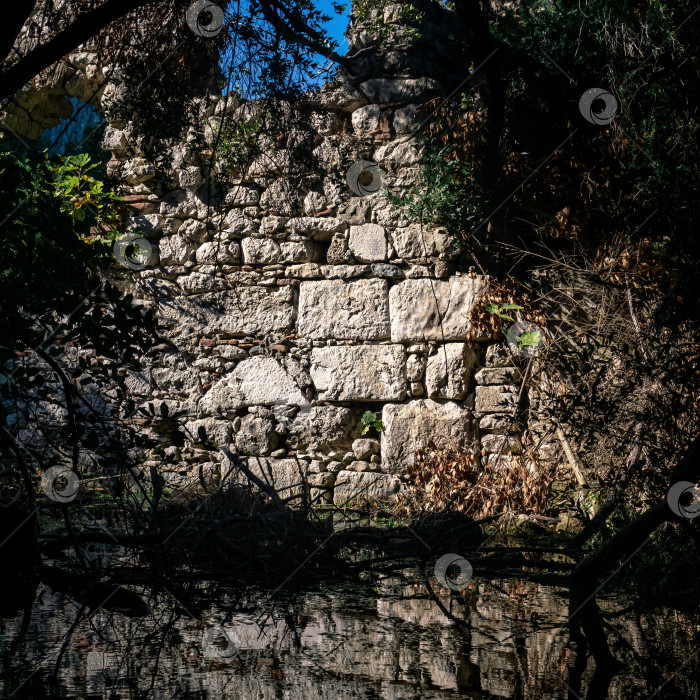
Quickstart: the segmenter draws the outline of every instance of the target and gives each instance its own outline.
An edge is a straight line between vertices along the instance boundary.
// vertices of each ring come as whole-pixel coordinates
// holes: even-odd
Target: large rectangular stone
[[[479,279],[462,276],[443,281],[430,279],[409,279],[394,285],[389,292],[389,303],[391,322],[391,338],[393,342],[432,340],[468,340],[470,328],[469,314],[475,304],[484,285]]]
[[[298,336],[314,339],[378,340],[389,337],[390,330],[386,280],[374,279],[361,279],[351,282],[345,282],[341,280],[310,281],[301,283],[300,288],[298,319]]]
[[[511,385],[487,385],[476,387],[475,410],[478,413],[510,413],[515,409],[518,397],[518,389]]]
[[[337,475],[333,492],[333,500],[335,505],[360,504],[377,500],[386,502],[394,500],[400,489],[400,480],[393,475],[371,472],[356,472],[342,470]]]
[[[295,318],[294,293],[290,287],[272,288],[252,286],[239,286],[235,289],[204,296],[197,295],[167,298],[159,301],[156,311],[161,319],[182,329],[190,328],[194,331],[221,332],[241,336],[262,336],[269,333],[292,330]]]
[[[405,371],[406,357],[405,348],[400,345],[361,345],[318,348],[313,349],[311,357],[311,376],[318,393],[319,399],[344,401],[381,400],[379,401],[402,400],[406,394],[406,382]]]
[[[308,462],[292,458],[286,459],[276,459],[261,457],[243,458],[249,470],[266,484],[273,487],[280,497],[284,498],[294,495],[299,496],[307,490],[306,479],[308,468]],[[247,476],[240,471],[235,472],[228,479],[229,483],[240,484],[245,484],[249,482]],[[236,469],[229,461],[225,460],[224,469],[232,468]]]
[[[381,440],[382,468],[391,473],[403,473],[412,465],[416,457],[416,450],[433,440],[437,445],[465,450],[475,434],[475,422],[471,411],[462,408],[459,404],[450,402],[441,403],[431,400],[417,399],[404,404],[385,404],[382,417],[385,426]]]

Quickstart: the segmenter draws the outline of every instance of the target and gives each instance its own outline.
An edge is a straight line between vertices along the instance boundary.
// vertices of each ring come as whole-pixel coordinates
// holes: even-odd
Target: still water
[[[350,583],[322,582],[291,592],[233,582],[177,581],[154,588],[132,586],[150,606],[149,614],[136,616],[101,608],[91,613],[74,600],[40,583],[31,609],[1,621],[2,698],[133,698],[336,699],[530,698],[539,700],[585,697],[594,668],[590,659],[579,685],[568,687],[575,654],[567,626],[567,591],[526,581],[473,579],[463,594],[450,592],[418,569]],[[610,679],[607,698],[700,698],[698,675],[698,619],[662,608],[644,613],[626,612],[627,601],[604,597],[598,604],[608,616],[608,640],[612,651],[625,665]]]

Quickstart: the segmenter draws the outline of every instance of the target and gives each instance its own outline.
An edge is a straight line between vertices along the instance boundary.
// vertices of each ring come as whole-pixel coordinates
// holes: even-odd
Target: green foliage
[[[105,192],[103,182],[89,173],[100,167],[100,163],[91,163],[91,157],[85,153],[60,157],[60,163],[53,163],[47,158],[48,166],[53,175],[54,193],[60,202],[61,210],[72,218],[74,227],[77,222],[92,222],[105,228],[101,236],[109,240],[115,240],[119,233],[112,227],[119,218],[114,202],[124,200],[112,192]],[[82,241],[90,241],[83,231],[77,234]]]
[[[484,309],[489,313],[493,315],[497,315],[500,319],[512,322],[515,322],[515,319],[509,315],[503,313],[504,311],[515,310],[522,310],[524,307],[514,304],[501,304],[501,305],[491,302],[484,304]]]
[[[404,194],[394,195],[387,191],[389,200],[413,218],[443,224],[447,230],[458,242],[464,238],[469,237],[471,231],[483,222],[486,200],[484,194],[477,186],[473,178],[473,168],[470,162],[457,156],[458,147],[452,144],[442,145],[432,138],[422,137],[424,152],[419,183]]]
[[[505,330],[505,336],[508,341],[516,345],[520,349],[530,347],[536,347],[541,342],[541,335],[539,331],[526,331],[516,336],[511,329]]]
[[[385,426],[382,420],[377,417],[377,414],[371,411],[366,411],[361,418],[361,424],[364,426],[362,432],[363,435],[367,433],[370,429],[375,429],[378,433],[384,430]]]

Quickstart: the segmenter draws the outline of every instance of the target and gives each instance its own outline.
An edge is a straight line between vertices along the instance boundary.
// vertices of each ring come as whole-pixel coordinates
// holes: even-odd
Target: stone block
[[[478,371],[475,376],[476,382],[481,385],[497,385],[512,384],[518,381],[521,377],[521,372],[519,368],[511,366],[512,367],[485,368]]]
[[[311,353],[311,376],[318,393],[318,399],[344,401],[400,401],[405,397],[407,389],[405,374],[405,348],[400,345],[361,345],[315,348]]]
[[[337,474],[334,487],[333,500],[334,504],[339,506],[347,504],[360,504],[377,500],[384,502],[389,502],[393,500],[400,489],[400,480],[394,475],[371,472],[359,472],[344,470]]]
[[[206,329],[209,333],[220,332],[242,336],[248,335],[259,336],[270,333],[292,330],[295,316],[293,291],[288,287],[268,288],[249,286],[240,286],[233,290],[229,290],[204,297],[197,296],[187,297],[172,297],[160,300],[156,308],[158,316],[163,320],[179,328]]]
[[[348,243],[349,249],[353,256],[360,262],[374,262],[386,260],[387,254],[387,242],[384,228],[376,224],[368,223],[357,226],[351,226],[350,230]]]
[[[242,240],[241,245],[244,264],[272,264],[277,263],[280,259],[280,245],[274,240],[263,238],[262,239],[247,237]]]
[[[274,422],[269,415],[248,414],[241,419],[239,428],[235,436],[235,444],[238,451],[247,455],[256,455],[260,456],[269,455],[277,446],[279,437],[275,430]]]
[[[288,404],[301,406],[309,404],[292,375],[273,357],[259,355],[240,362],[231,374],[223,378],[213,385],[200,401],[200,410],[206,414],[219,415],[228,413],[242,407],[258,405]]]
[[[421,100],[430,95],[440,94],[441,86],[437,81],[430,78],[412,78],[408,79],[396,78],[373,78],[362,83],[360,87],[363,94],[373,103],[408,102]]]
[[[388,338],[390,331],[386,280],[363,279],[352,282],[337,280],[311,281],[300,283],[298,319],[298,336],[314,339],[340,339],[375,340]]]
[[[352,442],[352,450],[354,455],[357,460],[365,460],[372,456],[380,452],[380,443],[378,440],[369,438],[359,438]]]
[[[386,404],[383,409],[382,419],[385,425],[381,442],[382,467],[390,473],[404,473],[415,460],[416,450],[431,440],[442,446],[446,446],[461,450],[466,449],[475,434],[475,421],[471,412],[452,402],[439,403],[430,399],[416,399],[403,404]]]
[[[290,422],[286,441],[290,448],[309,454],[345,451],[351,444],[351,434],[356,425],[357,421],[351,409],[339,406],[314,406],[307,410],[300,411]]]
[[[477,386],[475,391],[476,393],[475,412],[479,413],[510,413],[515,409],[518,395],[518,391],[510,385],[488,385],[486,386]]]
[[[474,350],[469,348],[465,343],[447,343],[438,346],[437,352],[428,359],[426,371],[426,387],[429,397],[434,398],[461,399],[466,396],[477,359]]]
[[[313,242],[308,240],[297,242],[284,242],[280,243],[280,261],[284,263],[308,263],[313,261],[316,257],[316,248]]]
[[[469,314],[483,287],[482,281],[464,276],[448,280],[416,279],[403,281],[393,286],[389,293],[389,303],[391,322],[391,338],[393,342],[432,340],[466,340],[470,331]]]
[[[443,254],[447,254],[450,249],[450,241],[446,230],[442,228],[430,228],[426,226],[421,229],[420,224],[414,223],[407,226],[396,228],[391,233],[391,242],[398,257],[409,260],[414,259],[422,259],[428,257],[435,257]]]
[[[304,494],[307,489],[307,476],[308,466],[306,462],[292,458],[284,459],[277,459],[251,456],[247,458],[247,466],[250,471],[264,482],[274,488],[281,498]],[[234,473],[229,479],[233,483],[248,483],[248,478],[241,472]],[[225,468],[237,469],[232,464],[228,463]]]

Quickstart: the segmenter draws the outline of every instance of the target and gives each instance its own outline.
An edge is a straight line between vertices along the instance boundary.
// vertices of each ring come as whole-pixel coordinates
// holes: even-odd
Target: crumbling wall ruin
[[[257,106],[217,95],[200,101],[203,131],[187,133],[179,143],[154,146],[138,136],[129,123],[110,119],[110,106],[120,87],[107,81],[96,57],[82,51],[42,93],[51,102],[60,91],[92,100],[109,121],[102,146],[111,153],[107,174],[120,185],[131,213],[127,225],[148,255],[126,259],[115,277],[136,303],[154,309],[171,346],[145,359],[142,371],[126,376],[130,398],[141,405],[166,403],[171,413],[184,412],[185,445],[166,448],[172,467],[163,474],[171,486],[196,484],[199,472],[216,484],[230,466],[221,448],[229,447],[247,458],[248,467],[287,494],[306,490],[311,497],[341,503],[368,499],[391,500],[400,490],[418,448],[430,440],[463,449],[480,441],[484,456],[522,452],[522,442],[502,435],[513,427],[510,418],[528,399],[519,386],[519,361],[484,338],[474,341],[468,314],[485,288],[486,280],[465,268],[458,248],[443,228],[411,219],[388,199],[385,188],[398,193],[417,181],[421,157],[419,105],[448,91],[440,79],[453,21],[444,10],[432,18],[432,54],[415,54],[400,39],[405,28],[400,5],[388,5],[351,26],[349,56],[355,56],[359,80],[340,71],[338,81],[309,97],[307,104],[286,107],[292,125],[282,139],[234,174],[228,191],[214,190],[210,156],[223,115],[232,109],[254,119]],[[367,27],[380,16],[383,23],[394,28],[395,45],[378,48]],[[384,430],[363,437],[360,417],[368,408],[382,418]],[[311,153],[313,173],[296,165],[299,143]],[[314,136],[295,128],[293,118],[305,120]],[[202,427],[207,435],[206,449],[196,438]]]

